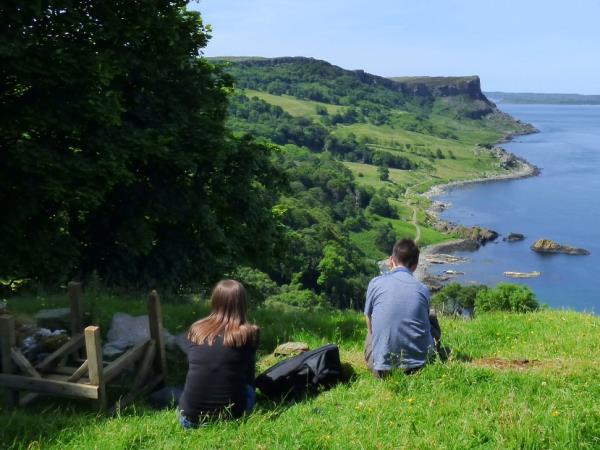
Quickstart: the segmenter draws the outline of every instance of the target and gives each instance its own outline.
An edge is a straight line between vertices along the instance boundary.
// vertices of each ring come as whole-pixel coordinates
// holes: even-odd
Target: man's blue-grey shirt
[[[407,268],[399,267],[388,273],[372,279],[368,287],[364,313],[371,318],[372,329],[373,361],[375,370],[389,370],[396,367],[404,369],[419,367],[425,364],[434,350],[434,345],[429,318],[430,296],[427,287],[417,280]]]

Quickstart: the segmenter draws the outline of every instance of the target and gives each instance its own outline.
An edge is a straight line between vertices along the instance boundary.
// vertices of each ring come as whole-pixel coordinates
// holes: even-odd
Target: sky
[[[205,56],[306,56],[325,60],[347,69],[360,69],[382,76],[412,76],[421,75],[440,76],[479,75],[485,91],[600,94],[600,0],[294,0],[196,0],[187,7],[202,12],[204,24],[211,24],[213,37],[204,52]]]

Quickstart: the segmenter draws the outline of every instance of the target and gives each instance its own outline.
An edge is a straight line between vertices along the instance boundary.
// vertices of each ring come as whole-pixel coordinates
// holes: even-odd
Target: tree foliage
[[[295,117],[286,112],[279,106],[273,105],[256,97],[251,97],[238,93],[230,97],[229,114],[229,127],[238,132],[246,132],[258,137],[265,138],[279,145],[292,144],[310,149],[316,152],[326,151],[331,153],[339,159],[377,165],[384,164],[390,167],[403,170],[409,170],[417,167],[416,163],[404,156],[381,150],[373,150],[351,133],[344,136],[335,136],[330,117],[326,116],[330,120],[326,126],[307,117]],[[317,105],[317,113],[328,112],[323,106]]]
[[[475,300],[478,293],[488,288],[482,285],[471,285],[463,286],[456,282],[453,282],[446,285],[432,296],[432,304],[440,311],[447,314],[461,313],[466,308],[473,308],[475,304]]]
[[[380,181],[388,181],[389,179],[389,170],[387,165],[383,164],[382,164],[378,166],[377,170],[379,177]]]
[[[364,292],[370,276],[374,275],[375,267],[366,263],[363,254],[350,240],[346,224],[354,229],[359,229],[366,224],[364,218],[364,208],[370,199],[370,193],[356,186],[351,172],[339,162],[332,159],[329,154],[316,154],[287,144],[279,155],[277,162],[286,173],[290,181],[290,193],[281,197],[279,207],[283,213],[286,247],[281,258],[271,271],[274,279],[285,284],[293,284],[326,296],[331,305],[338,307],[360,306],[364,300]],[[290,293],[284,298],[289,298],[294,293]]]
[[[394,245],[397,239],[396,233],[391,223],[385,221],[384,223],[377,225],[375,229],[375,236],[374,243],[377,248],[385,254],[391,254]]]
[[[533,291],[527,286],[515,284],[503,283],[499,283],[496,287],[479,291],[476,296],[475,301],[476,308],[481,311],[491,311],[496,310],[516,312],[527,312],[537,310],[540,306]]]
[[[377,194],[372,197],[369,205],[369,209],[371,213],[379,215],[385,217],[389,218],[393,218],[397,215],[396,211],[389,201],[388,198],[381,194]]]
[[[172,284],[213,279],[237,262],[266,261],[273,250],[275,226],[271,209],[281,178],[269,160],[270,148],[247,138],[233,138],[226,133],[227,93],[232,89],[232,77],[198,55],[210,37],[198,13],[185,10],[186,1],[157,2],[152,0],[85,2],[54,0],[43,2],[8,1],[0,5],[0,144],[3,160],[0,170],[0,199],[6,212],[0,224],[0,275],[49,279],[96,271],[107,281],[131,284],[162,282]]]

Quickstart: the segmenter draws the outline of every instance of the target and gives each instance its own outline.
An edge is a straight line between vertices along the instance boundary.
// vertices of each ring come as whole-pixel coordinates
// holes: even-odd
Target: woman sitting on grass
[[[196,428],[205,418],[221,416],[237,418],[251,411],[255,402],[254,382],[255,378],[255,354],[258,343],[259,331],[257,326],[247,323],[247,296],[245,288],[240,282],[233,280],[222,280],[213,289],[211,301],[211,315],[194,323],[189,329],[187,338],[191,343],[188,354],[189,367],[183,393],[179,401],[179,415],[181,425],[185,428]]]

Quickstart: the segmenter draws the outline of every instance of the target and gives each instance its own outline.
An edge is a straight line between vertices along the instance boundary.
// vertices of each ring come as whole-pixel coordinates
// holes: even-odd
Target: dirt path
[[[414,241],[418,244],[421,238],[421,228],[418,223],[417,212],[417,207],[413,205],[413,200],[407,198],[407,204],[411,207],[413,214],[410,222],[415,228],[415,236]],[[404,195],[404,199],[410,196],[419,195],[414,192],[414,189],[421,184],[425,183],[431,180],[426,180],[407,187],[406,191]],[[401,202],[400,198],[397,199]]]
[[[417,208],[414,206],[412,206],[413,213],[412,217],[411,222],[414,226],[416,231],[414,242],[418,244],[420,240],[421,236],[421,229],[418,223],[417,216]]]

